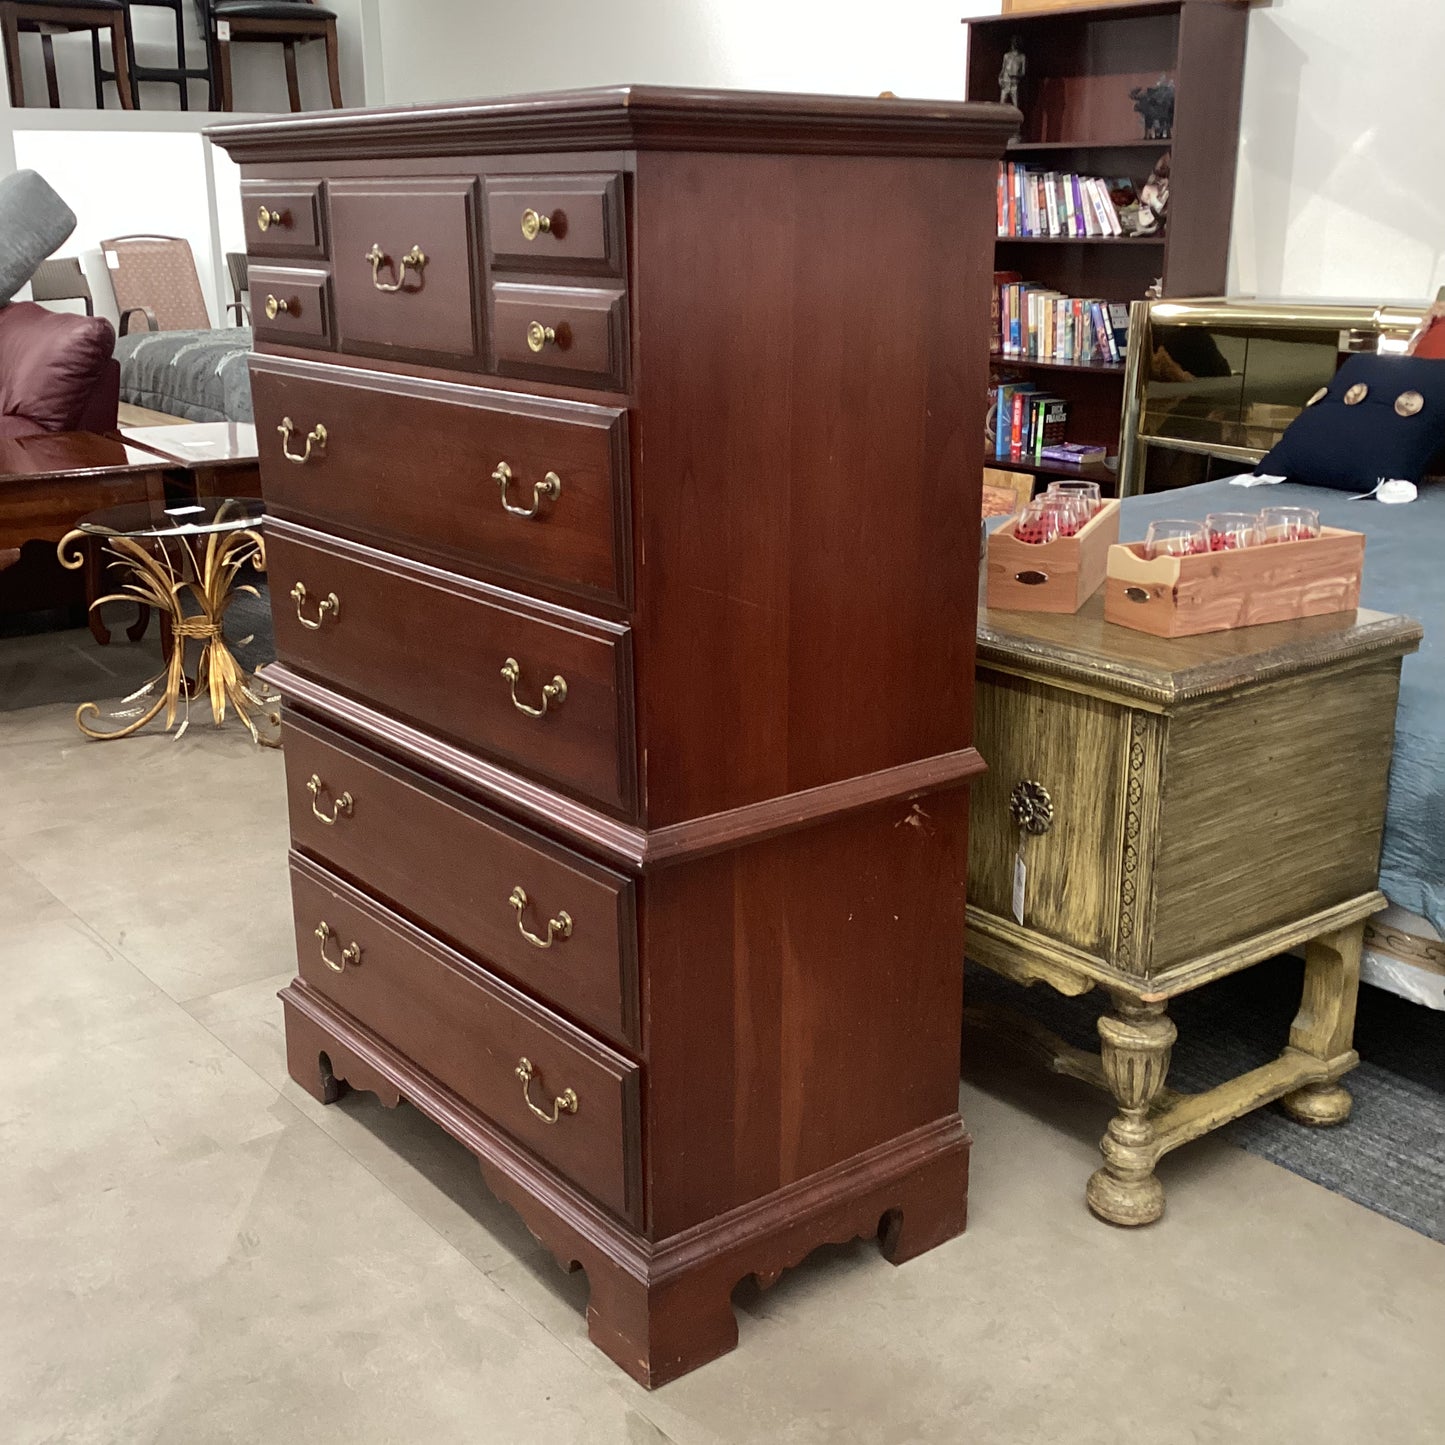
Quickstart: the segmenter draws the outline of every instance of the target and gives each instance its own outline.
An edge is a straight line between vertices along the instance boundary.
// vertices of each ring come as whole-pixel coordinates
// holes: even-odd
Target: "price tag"
[[[1027,870],[1024,858],[1024,843],[1021,837],[1019,848],[1014,861],[1012,900],[1012,911],[1016,921],[1020,926],[1024,926],[1026,892]]]
[[[221,43],[230,42],[231,38],[231,27],[229,21],[225,20],[217,20],[217,38]]]

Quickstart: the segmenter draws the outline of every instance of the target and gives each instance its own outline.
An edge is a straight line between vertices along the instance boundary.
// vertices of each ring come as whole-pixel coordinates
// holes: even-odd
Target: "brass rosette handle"
[[[535,208],[529,207],[522,212],[520,223],[523,237],[529,242],[535,241],[539,234],[552,232],[554,219],[546,213],[539,213]]]
[[[268,319],[275,320],[279,315],[284,314],[296,317],[300,315],[300,303],[299,298],[279,298],[273,294],[268,294],[265,299],[264,310]]]
[[[558,336],[555,328],[534,320],[527,325],[526,339],[529,349],[535,353],[541,353],[547,345],[557,345]]]
[[[514,1072],[521,1081],[524,1101],[531,1112],[546,1124],[555,1125],[563,1113],[575,1115],[579,1107],[579,1100],[575,1091],[569,1087],[553,1099],[550,1111],[538,1106],[532,1099],[530,1089],[535,1070],[530,1060],[524,1056],[520,1058]]]
[[[259,208],[257,214],[257,226],[260,231],[267,232],[271,226],[289,225],[289,214],[278,211],[263,204]]]
[[[524,922],[524,914],[529,902],[528,894],[520,884],[513,888],[509,897],[509,904],[515,911],[518,931],[529,944],[540,949],[552,948],[555,939],[566,939],[571,936],[573,925],[570,915],[564,910],[560,910],[556,916],[548,920],[545,939],[527,929]]]
[[[290,416],[285,416],[276,429],[282,438],[282,446],[283,454],[288,461],[298,465],[304,465],[312,459],[313,451],[317,456],[324,454],[328,439],[327,429],[319,422],[306,434],[304,451],[295,454],[290,448],[290,439],[297,428]]]
[[[307,784],[307,789],[311,797],[311,809],[315,817],[326,826],[334,826],[339,817],[351,817],[354,801],[349,791],[343,791],[340,795],[333,798],[330,812],[323,811],[319,804],[322,795],[330,791],[318,774],[312,774]]]
[[[375,242],[364,258],[371,263],[373,286],[379,291],[393,293],[402,291],[405,287],[408,267],[416,269],[418,285],[415,289],[420,289],[422,271],[428,259],[425,253],[416,245],[403,255],[395,266],[396,281],[383,283],[378,276],[381,267],[392,265],[391,259]]]
[[[537,519],[544,500],[555,502],[562,492],[562,481],[556,472],[548,470],[543,479],[533,483],[533,498],[531,507],[521,506],[508,501],[508,489],[514,474],[507,461],[501,461],[490,476],[499,485],[502,507],[511,515],[529,519]]]
[[[333,959],[329,951],[329,945],[336,936],[334,931],[326,921],[322,920],[314,930],[314,934],[319,943],[320,955],[327,968],[338,974],[344,972],[346,967],[359,965],[361,957],[361,947],[354,941],[341,947],[339,960]]]
[[[317,601],[316,606],[317,617],[313,621],[304,614],[304,607],[310,595],[304,584],[298,581],[289,593],[295,603],[298,621],[309,630],[320,630],[328,615],[335,620],[339,615],[339,600],[333,591]]]
[[[517,695],[517,685],[521,676],[520,665],[514,657],[508,657],[500,671],[502,678],[510,683],[512,701],[517,710],[531,717],[540,718],[548,714],[549,708],[554,709],[566,701],[568,688],[565,678],[559,674],[554,676],[541,690],[541,707],[534,707],[521,701]]]
[[[1054,820],[1054,805],[1047,788],[1039,782],[1026,779],[1017,783],[1011,791],[1009,802],[1010,814],[1015,824],[1031,836],[1039,836],[1049,832]]]

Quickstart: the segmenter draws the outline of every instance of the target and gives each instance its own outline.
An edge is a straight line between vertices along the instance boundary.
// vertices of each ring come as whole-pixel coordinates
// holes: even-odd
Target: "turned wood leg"
[[[122,109],[131,110],[136,108],[136,98],[133,93],[130,78],[130,58],[124,29],[120,20],[112,20],[110,27],[112,60],[119,105]]]
[[[111,640],[111,634],[99,610],[92,605],[97,597],[102,595],[104,576],[103,543],[93,538],[85,546],[85,559],[84,577],[88,624],[94,640],[101,646],[107,646]]]
[[[10,102],[13,108],[23,108],[25,103],[17,16],[12,6],[2,6],[0,10],[0,34],[3,38]]]
[[[151,609],[147,604],[137,604],[137,614],[135,620],[126,630],[127,637],[133,642],[141,640],[147,629],[151,614]]]
[[[295,42],[288,40],[283,42],[284,59],[290,109],[293,113],[300,112],[302,108],[299,86]]]
[[[327,21],[324,36],[329,85],[332,107],[338,109],[343,108],[343,102],[339,72],[339,61],[337,29],[335,21]]]
[[[60,97],[58,83],[58,76],[53,45],[53,34],[48,31],[42,31],[40,37],[49,104],[52,109],[60,109]]]
[[[1346,1121],[1353,1105],[1350,1094],[1337,1081],[1359,1061],[1352,1046],[1365,922],[1361,922],[1310,941],[1306,947],[1306,965],[1300,1007],[1292,1025],[1287,1053],[1300,1053],[1322,1062],[1331,1077],[1282,1096],[1281,1106],[1297,1122],[1312,1126],[1330,1126]]]
[[[1120,997],[1115,999],[1115,1013],[1100,1016],[1101,1060],[1105,1079],[1121,1110],[1110,1122],[1100,1145],[1105,1163],[1090,1179],[1086,1191],[1087,1204],[1098,1217],[1115,1224],[1130,1226],[1152,1223],[1162,1215],[1164,1207],[1163,1187],[1153,1173],[1160,1152],[1149,1116],[1150,1107],[1163,1088],[1177,1031],[1162,1002],[1142,1003]]]
[[[216,68],[219,78],[221,98],[221,109],[225,112],[231,112],[234,106],[233,85],[233,77],[231,61],[231,41],[219,39],[216,43]]]

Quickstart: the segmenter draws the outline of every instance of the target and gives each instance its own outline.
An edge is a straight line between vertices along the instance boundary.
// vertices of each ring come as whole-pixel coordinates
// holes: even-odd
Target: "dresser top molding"
[[[992,611],[980,604],[977,627],[977,664],[982,667],[1034,676],[1046,676],[1091,693],[1162,708],[1232,692],[1289,675],[1347,663],[1371,655],[1414,652],[1424,631],[1413,619],[1363,609],[1174,639],[1161,638],[1104,622],[1102,591],[1074,615]]]
[[[621,85],[437,105],[317,113],[209,127],[204,134],[241,163],[263,160],[309,161],[354,156],[381,158],[552,151],[663,150],[838,154],[999,159],[1022,118],[1013,107],[987,103]]]

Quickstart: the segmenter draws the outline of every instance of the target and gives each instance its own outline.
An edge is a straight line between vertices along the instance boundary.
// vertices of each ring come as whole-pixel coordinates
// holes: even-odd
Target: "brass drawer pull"
[[[299,455],[290,450],[289,441],[296,428],[295,424],[288,415],[276,429],[283,439],[283,454],[287,460],[299,465],[304,464],[310,460],[314,450],[318,456],[325,452],[328,438],[327,429],[319,422],[306,434],[304,451]],[[269,301],[273,298],[268,298],[268,315],[269,313]]]
[[[567,683],[561,675],[555,675],[551,681],[542,687],[542,702],[539,708],[532,707],[519,700],[516,693],[516,687],[520,677],[520,666],[516,659],[508,657],[501,670],[501,676],[510,683],[513,704],[518,710],[531,717],[543,717],[554,703],[559,707],[567,698]]]
[[[526,335],[527,344],[532,351],[540,353],[547,344],[556,344],[557,340],[556,330],[537,321],[528,324]]]
[[[323,919],[313,931],[319,942],[321,958],[330,970],[337,973],[342,973],[347,965],[358,966],[362,955],[360,946],[354,942],[341,947],[339,962],[334,961],[328,952],[328,944],[335,935],[329,924]]]
[[[317,602],[317,616],[315,622],[309,619],[302,613],[309,594],[303,583],[299,582],[292,587],[290,594],[296,605],[297,616],[302,625],[310,630],[320,630],[328,614],[334,619],[339,616],[339,600],[334,592],[328,594]]]
[[[535,482],[533,488],[533,501],[530,509],[510,503],[507,498],[508,487],[514,473],[507,462],[502,461],[491,474],[493,480],[499,484],[502,504],[505,511],[512,515],[530,519],[537,517],[544,498],[555,501],[560,495],[562,485],[560,477],[554,472],[548,471],[542,480]]]
[[[1011,791],[1009,802],[1011,819],[1023,831],[1034,836],[1041,836],[1049,831],[1054,821],[1054,803],[1046,787],[1036,781],[1025,779],[1017,783]]]
[[[299,317],[301,309],[299,298],[284,299],[268,294],[265,300],[264,307],[265,313],[268,319],[275,320],[279,314],[287,314],[295,317]]]
[[[553,222],[551,216],[529,207],[523,211],[521,218],[521,230],[524,237],[528,242],[534,241],[540,233],[552,231]]]
[[[510,893],[509,902],[515,911],[518,930],[526,941],[533,946],[542,949],[551,948],[555,938],[567,939],[571,936],[573,924],[569,914],[564,909],[555,917],[548,920],[546,938],[542,938],[530,932],[523,923],[523,915],[529,901],[527,893],[521,885],[516,885]]]
[[[420,274],[428,259],[418,246],[414,245],[411,250],[401,257],[397,270],[397,281],[390,283],[382,283],[379,279],[379,270],[383,265],[390,264],[390,259],[375,242],[365,258],[371,264],[374,289],[385,292],[399,292],[404,288],[406,277],[406,268],[410,266],[416,268],[420,282]]]
[[[523,1098],[530,1111],[545,1123],[555,1125],[563,1112],[574,1115],[578,1112],[579,1102],[577,1094],[569,1087],[553,1099],[550,1113],[534,1103],[530,1094],[530,1087],[534,1074],[534,1067],[529,1059],[522,1057],[514,1071],[523,1084]]]
[[[330,813],[323,812],[318,805],[321,794],[327,791],[327,786],[318,775],[313,774],[306,785],[312,799],[311,809],[314,815],[320,822],[328,826],[333,826],[339,817],[351,817],[354,801],[349,791],[345,791],[333,800]]]
[[[290,227],[290,213],[278,211],[270,208],[263,204],[259,207],[257,215],[257,225],[260,231],[265,232],[273,225]]]

